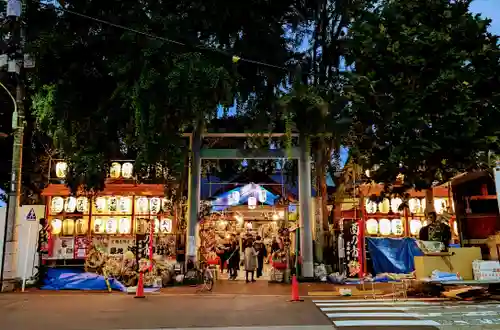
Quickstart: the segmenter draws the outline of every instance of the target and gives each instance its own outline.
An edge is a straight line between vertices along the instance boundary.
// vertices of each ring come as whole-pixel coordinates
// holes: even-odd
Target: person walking
[[[253,242],[251,239],[247,239],[245,248],[244,253],[244,263],[246,274],[246,283],[249,283],[249,273],[251,276],[251,282],[255,282],[254,275],[255,271],[257,267],[257,257],[258,253],[253,246]]]
[[[267,249],[260,236],[257,236],[254,244],[254,248],[258,254],[257,257],[257,270],[256,274],[257,278],[260,278],[263,274],[264,260],[267,255]]]

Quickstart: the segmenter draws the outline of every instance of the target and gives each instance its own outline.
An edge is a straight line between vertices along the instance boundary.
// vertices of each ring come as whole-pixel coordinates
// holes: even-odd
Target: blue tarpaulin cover
[[[414,271],[414,256],[423,256],[423,252],[418,247],[414,238],[367,238],[367,243],[375,274],[386,273],[408,274]]]
[[[108,290],[104,276],[96,274],[82,271],[84,270],[61,268],[49,268],[44,279],[44,286],[40,289],[45,290]],[[114,290],[126,292],[126,287],[117,280],[110,278],[109,281],[110,287]]]

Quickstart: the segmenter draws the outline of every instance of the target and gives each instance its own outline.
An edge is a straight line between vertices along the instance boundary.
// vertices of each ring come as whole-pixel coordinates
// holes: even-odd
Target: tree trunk
[[[425,204],[426,202],[425,209],[425,213],[428,214],[430,213],[428,212],[435,212],[434,203],[434,197],[433,188],[430,188],[425,190]]]

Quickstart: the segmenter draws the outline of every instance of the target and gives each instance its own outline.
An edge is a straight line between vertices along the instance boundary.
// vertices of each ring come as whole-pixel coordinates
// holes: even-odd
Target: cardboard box
[[[481,250],[479,247],[467,247],[463,248],[450,248],[449,252],[454,254],[451,256],[420,256],[414,257],[416,277],[418,279],[431,277],[432,271],[437,270],[445,272],[457,273],[465,280],[474,280],[473,268],[472,266],[474,261],[482,259]]]

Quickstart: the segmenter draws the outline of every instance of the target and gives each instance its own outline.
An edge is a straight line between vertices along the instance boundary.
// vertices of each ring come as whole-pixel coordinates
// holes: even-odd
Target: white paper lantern
[[[105,231],[105,226],[104,219],[102,218],[94,218],[92,226],[92,229],[93,233],[98,234],[103,234]]]
[[[136,199],[135,212],[139,214],[148,214],[149,212],[149,202],[148,198],[144,197],[140,197]]]
[[[415,214],[415,213],[419,213],[421,206],[420,200],[417,198],[411,198],[409,201],[409,209],[410,213]]]
[[[161,199],[156,197],[154,197],[150,199],[150,213],[152,214],[156,214],[160,211],[161,205]]]
[[[109,196],[107,202],[108,211],[111,213],[117,212],[118,208],[118,198],[114,196]]]
[[[410,234],[414,236],[416,236],[419,234],[420,230],[422,227],[422,221],[418,219],[411,219],[409,222],[410,230]]]
[[[131,219],[127,217],[122,217],[124,218],[120,218],[118,227],[119,229],[119,233],[122,234],[130,234],[131,232]]]
[[[366,230],[369,235],[375,235],[378,233],[379,227],[378,221],[375,219],[368,219],[366,222]]]
[[[68,166],[66,162],[57,162],[56,165],[56,177],[61,179],[66,177],[68,168]]]
[[[399,207],[401,206],[402,202],[401,198],[397,198],[399,197],[391,199],[390,203],[392,212],[396,213],[400,212]]]
[[[389,199],[385,198],[384,198],[380,204],[379,202],[378,208],[380,213],[389,213],[390,209],[390,203]]]
[[[366,199],[365,202],[365,209],[368,214],[373,214],[377,212],[377,203],[368,199]]]
[[[51,201],[51,213],[56,214],[57,214],[63,211],[64,205],[64,200],[63,198],[58,196],[59,197],[53,197]]]
[[[51,233],[54,235],[58,235],[61,233],[62,229],[62,220],[57,218],[53,219],[52,218],[51,225]]]
[[[401,219],[392,219],[391,222],[391,231],[393,235],[395,235],[399,236],[403,235],[404,231],[403,227],[403,223]]]
[[[456,236],[458,236],[458,225],[456,219],[453,222],[453,231]]]
[[[386,236],[391,234],[392,227],[391,225],[391,221],[388,219],[380,219],[379,222],[379,233],[382,235]]]
[[[102,213],[106,211],[106,198],[104,197],[97,197],[95,200],[95,208],[98,213]]]
[[[119,197],[118,204],[118,211],[121,213],[127,214],[131,214],[132,210],[132,197],[126,196],[121,196],[123,197]]]
[[[76,200],[76,211],[82,213],[88,213],[89,207],[88,198],[86,197],[78,197]]]
[[[172,219],[166,218],[162,218],[159,223],[159,232],[163,234],[168,234],[172,232]]]
[[[65,203],[65,212],[68,213],[74,213],[76,209],[76,198],[74,197],[67,197]]]
[[[118,224],[116,219],[114,218],[108,218],[106,221],[105,230],[106,234],[116,234],[118,230]]]
[[[110,170],[110,177],[114,179],[119,178],[121,175],[122,168],[121,164],[117,162],[113,162],[111,165]]]
[[[257,199],[254,197],[252,196],[248,198],[248,209],[255,209],[257,204]]]
[[[122,177],[128,179],[132,177],[133,175],[133,164],[128,162],[122,165]]]

